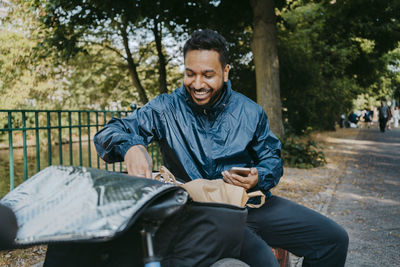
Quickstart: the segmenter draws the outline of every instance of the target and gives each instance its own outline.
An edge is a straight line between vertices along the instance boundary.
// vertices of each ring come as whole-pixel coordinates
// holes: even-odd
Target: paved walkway
[[[283,194],[323,213],[345,227],[349,234],[350,240],[349,251],[346,266],[350,267],[371,266],[400,266],[400,129],[395,129],[381,134],[377,128],[366,129],[341,129],[334,133],[317,136],[323,143],[324,150],[327,156],[328,162],[327,167],[308,170],[287,169],[282,181],[284,185],[276,192]],[[294,258],[291,266],[301,266],[301,259]]]
[[[330,217],[346,227],[350,237],[350,244],[348,258],[346,266],[400,266],[400,129],[396,129],[383,133],[379,132],[378,129],[362,129],[355,140],[348,139],[349,150],[352,155],[347,163],[346,170],[340,180],[328,209]]]

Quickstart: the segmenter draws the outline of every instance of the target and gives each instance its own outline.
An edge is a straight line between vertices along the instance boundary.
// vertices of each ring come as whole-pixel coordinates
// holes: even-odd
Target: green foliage
[[[398,42],[397,47],[388,53],[383,56],[383,60],[386,64],[387,67],[383,69],[380,73],[381,73],[381,77],[377,85],[375,92],[377,92],[378,98],[386,98],[391,97],[400,102],[400,42]]]
[[[380,101],[374,96],[372,96],[367,93],[365,94],[359,94],[355,100],[353,100],[353,109],[358,110],[362,110],[365,108],[377,107],[380,105]]]
[[[283,20],[279,25],[279,50],[281,69],[281,94],[285,110],[284,114],[288,125],[287,130],[292,131],[297,134],[304,134],[309,128],[316,129],[333,129],[335,120],[339,115],[340,110],[348,108],[351,104],[354,92],[357,88],[353,80],[344,75],[344,69],[351,61],[352,55],[356,52],[350,47],[343,47],[339,44],[329,46],[322,36],[325,24],[325,18],[322,7],[317,4],[309,4],[281,13]]]
[[[398,15],[400,11],[400,2],[396,0],[377,1],[373,0],[368,0],[364,1],[325,1],[321,2],[327,18],[325,28],[324,39],[328,40],[329,44],[340,43],[346,46],[356,46],[358,50],[350,65],[346,66],[346,75],[354,78],[361,87],[367,88],[378,80],[380,75],[380,70],[385,68],[384,61],[381,60],[381,56],[395,48],[400,37],[400,27]]]
[[[256,100],[254,65],[250,47],[253,19],[250,1],[235,0],[163,1],[151,0],[145,1],[107,0],[101,1],[65,0],[12,0],[9,15],[0,22],[0,107],[5,108],[102,108],[126,107],[132,102],[140,103],[139,92],[133,83],[121,32],[126,31],[129,45],[139,78],[149,99],[160,93],[160,60],[155,42],[154,30],[158,30],[162,39],[162,52],[166,55],[167,85],[169,91],[180,85],[183,76],[178,66],[182,64],[181,44],[193,30],[209,27],[221,33],[229,42],[231,68],[230,76],[235,89]],[[361,104],[372,103],[374,98],[391,96],[400,98],[399,58],[399,19],[400,2],[395,0],[381,1],[307,1],[293,0],[289,1],[277,1],[278,28],[278,45],[282,104],[284,109],[284,120],[288,131],[301,135],[313,130],[331,129],[341,113],[347,113],[353,106],[353,100],[358,98]]]
[[[27,97],[29,92],[29,87],[33,85],[30,81],[31,73],[28,68],[29,64],[29,60],[28,58],[33,45],[30,41],[25,38],[22,33],[16,33],[2,29],[0,32],[0,75],[1,79],[0,84],[0,106],[3,108],[9,108],[24,105],[24,101]],[[18,42],[19,47],[14,46]]]
[[[126,60],[118,38],[118,24],[108,25],[111,21],[107,21],[97,14],[101,21],[91,20],[97,11],[91,9],[92,14],[85,17],[85,9],[69,22],[82,23],[72,32],[73,28],[65,24],[69,17],[65,13],[64,23],[59,22],[62,16],[52,9],[59,6],[50,5],[50,1],[23,1],[15,0],[6,17],[2,19],[0,35],[0,107],[7,109],[25,108],[56,109],[115,109],[128,108],[132,102],[139,103],[138,91],[133,87]],[[159,93],[157,60],[154,43],[148,37],[149,32],[141,31],[137,35],[137,43],[133,54],[134,60],[140,63],[137,68],[138,75],[146,90],[151,99]],[[167,83],[171,89],[180,85],[179,79],[183,76],[175,63],[169,63]],[[62,24],[58,29],[54,28],[58,23]],[[62,49],[57,47],[56,43],[62,45]],[[74,9],[73,4],[67,7]],[[35,5],[41,6],[36,10]],[[86,26],[81,25],[86,22]]]
[[[282,158],[285,166],[291,167],[302,168],[310,168],[322,166],[326,165],[326,160],[323,152],[319,150],[319,148],[316,142],[311,140],[303,140],[295,136],[286,136],[282,141]]]
[[[353,100],[360,95],[368,95],[373,98],[383,94],[391,95],[392,78],[389,86],[388,80],[382,80],[387,70],[385,61],[381,56],[397,45],[392,35],[398,34],[399,24],[393,10],[399,11],[399,5],[389,1],[369,1],[369,6],[359,1],[291,1],[279,10],[280,19],[278,23],[278,27],[281,91],[285,120],[288,132],[293,132],[297,134],[304,134],[311,130],[333,130],[335,124],[341,113],[346,113],[353,108]],[[372,28],[381,29],[379,33],[372,30]],[[381,38],[387,35],[387,43]],[[371,27],[365,27],[366,20]],[[376,12],[376,10],[385,10],[385,12]],[[388,89],[383,93],[383,87]]]

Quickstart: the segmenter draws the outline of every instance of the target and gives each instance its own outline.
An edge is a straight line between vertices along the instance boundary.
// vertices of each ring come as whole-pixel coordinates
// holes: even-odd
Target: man
[[[281,157],[281,143],[269,129],[267,116],[261,107],[246,97],[232,90],[228,77],[230,68],[228,64],[227,52],[225,39],[212,30],[195,31],[184,46],[184,78],[183,85],[170,94],[162,94],[124,119],[114,118],[95,136],[95,143],[99,155],[108,162],[125,161],[129,174],[151,178],[152,162],[144,147],[152,141],[158,141],[161,147],[164,163],[175,176],[186,181],[198,178],[223,179],[228,183],[241,186],[250,191],[262,190],[268,198],[264,206],[258,209],[248,209],[248,223],[240,259],[252,266],[279,266],[269,246],[284,248],[299,256],[305,256],[303,266],[343,266],[347,255],[348,237],[344,229],[331,220],[309,209],[277,196],[271,196],[269,190],[278,183],[283,171]],[[251,168],[249,175],[245,177],[227,172],[234,166]]]
[[[379,117],[379,124],[380,130],[381,132],[385,132],[386,127],[391,114],[390,109],[386,104],[384,100],[381,100],[381,105],[378,109]]]

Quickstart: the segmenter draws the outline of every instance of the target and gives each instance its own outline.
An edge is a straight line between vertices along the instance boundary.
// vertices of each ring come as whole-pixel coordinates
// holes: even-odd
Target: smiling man
[[[160,95],[125,118],[114,118],[96,135],[94,140],[99,156],[108,162],[125,161],[129,175],[152,178],[152,162],[145,146],[154,141],[158,141],[160,145],[164,164],[178,179],[184,182],[199,178],[214,179],[223,179],[228,183],[240,186],[250,191],[260,190],[268,197],[265,205],[257,209],[249,209],[244,241],[240,259],[252,266],[279,266],[269,246],[284,248],[299,256],[304,256],[303,266],[343,266],[347,255],[348,237],[344,229],[331,220],[314,211],[286,199],[271,195],[269,190],[278,184],[283,172],[281,156],[281,143],[270,130],[267,115],[259,105],[231,88],[226,42],[224,38],[214,31],[206,29],[194,32],[184,46],[184,59],[185,69],[183,85],[171,93]],[[249,173],[240,175],[228,171],[233,167],[250,167]]]

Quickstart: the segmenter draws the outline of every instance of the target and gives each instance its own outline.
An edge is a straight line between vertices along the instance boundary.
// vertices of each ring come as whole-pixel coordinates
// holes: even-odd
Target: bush
[[[282,141],[282,157],[284,164],[284,166],[300,168],[310,168],[322,166],[326,164],[326,160],[323,152],[318,150],[318,146],[316,142],[312,140],[302,140],[294,135],[289,137],[285,137]]]

